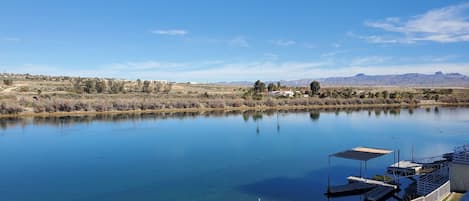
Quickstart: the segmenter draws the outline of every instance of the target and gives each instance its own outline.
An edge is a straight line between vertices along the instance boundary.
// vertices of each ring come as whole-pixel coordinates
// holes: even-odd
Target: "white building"
[[[269,94],[269,96],[280,97],[293,97],[295,93],[292,91],[270,91]]]

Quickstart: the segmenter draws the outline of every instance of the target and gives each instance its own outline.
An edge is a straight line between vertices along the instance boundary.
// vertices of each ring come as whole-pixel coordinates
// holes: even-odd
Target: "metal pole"
[[[394,164],[396,164],[396,151],[395,149],[393,153],[394,159]],[[394,180],[396,180],[396,173],[395,175],[396,171],[394,169],[392,173],[393,173]]]
[[[360,177],[362,177],[362,161],[360,161]]]
[[[365,163],[365,165],[364,178],[368,177],[367,176],[367,161],[363,162]]]
[[[397,155],[398,159],[397,166],[399,170],[400,167],[400,162],[399,164],[400,160],[400,149],[398,149],[398,157]],[[397,183],[399,186],[400,181],[399,183],[399,173],[397,176]]]
[[[414,146],[412,143],[412,148],[411,157],[413,163],[414,161]]]
[[[329,154],[328,159],[328,185],[327,190],[329,194],[330,191],[330,175],[331,169],[330,171],[331,167],[331,157]]]

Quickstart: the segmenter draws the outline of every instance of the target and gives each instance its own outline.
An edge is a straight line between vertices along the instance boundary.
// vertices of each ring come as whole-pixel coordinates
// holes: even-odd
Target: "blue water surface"
[[[125,115],[47,118],[0,119],[0,201],[221,201],[247,200],[252,201],[294,201],[329,200],[324,194],[330,174],[332,184],[344,184],[347,176],[360,174],[360,162],[334,158],[328,169],[328,154],[359,146],[366,146],[400,150],[400,158],[410,159],[413,147],[415,159],[437,156],[450,151],[457,145],[469,143],[469,108],[434,108],[413,109],[368,109],[353,111],[303,111],[289,112],[285,111],[204,114],[165,114]],[[368,162],[366,174],[370,176],[384,173],[386,166],[394,162],[394,153]],[[359,196],[351,197],[331,198],[330,200],[362,200]]]

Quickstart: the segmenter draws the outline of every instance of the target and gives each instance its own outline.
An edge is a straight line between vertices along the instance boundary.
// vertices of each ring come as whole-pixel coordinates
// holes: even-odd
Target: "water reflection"
[[[313,122],[319,120],[320,116],[320,111],[312,111],[314,112],[310,112],[310,118]]]
[[[431,108],[428,115],[425,108],[383,108],[300,110],[230,111],[141,114],[117,114],[52,117],[9,118],[1,119],[0,142],[0,158],[5,161],[0,168],[0,188],[7,200],[29,201],[42,200],[161,200],[228,200],[263,200],[280,201],[327,200],[324,195],[328,181],[328,170],[333,171],[330,181],[332,185],[345,184],[346,177],[359,172],[359,168],[355,161],[341,160],[329,169],[327,156],[331,153],[359,146],[365,146],[400,149],[403,159],[413,158],[414,147],[416,159],[447,152],[455,146],[468,141],[468,108]],[[387,165],[394,163],[390,157],[371,162],[367,168],[369,176],[383,174]],[[330,200],[363,200],[358,197],[339,197]]]
[[[337,173],[332,175],[331,174],[333,180],[343,180],[344,177],[348,176],[347,172],[357,171],[353,167],[341,166],[340,167],[324,168],[319,169],[308,172],[307,174],[299,177],[277,177],[269,178],[251,183],[245,184],[237,187],[237,190],[259,197],[262,200],[271,200],[269,199],[278,200],[299,201],[322,200],[327,199],[324,193],[327,187],[327,175],[331,172]],[[357,195],[355,196],[346,196],[347,200],[363,200],[361,195]],[[373,169],[370,171],[379,171],[382,169]],[[337,200],[332,197],[327,200]],[[325,187],[323,188],[317,188],[319,187]],[[340,200],[340,197],[336,198]]]
[[[0,129],[5,130],[11,127],[19,126],[23,127],[27,125],[41,125],[66,126],[76,124],[86,124],[92,122],[120,122],[131,121],[167,119],[193,119],[199,117],[222,117],[237,116],[241,115],[245,122],[252,120],[257,123],[256,133],[260,133],[260,129],[258,125],[264,116],[270,117],[276,114],[277,118],[277,132],[280,132],[280,125],[279,114],[310,112],[310,117],[313,122],[318,121],[320,117],[320,113],[334,113],[338,115],[343,112],[349,115],[355,112],[368,111],[368,116],[373,116],[378,117],[382,114],[396,116],[400,115],[401,110],[407,110],[408,114],[412,115],[417,108],[377,107],[373,108],[336,108],[314,109],[273,110],[267,110],[227,111],[217,110],[219,111],[201,112],[179,112],[157,113],[133,113],[111,114],[81,115],[59,116],[46,116],[24,117],[16,117],[0,118]],[[440,113],[440,107],[424,107],[426,112],[434,112],[436,115]]]

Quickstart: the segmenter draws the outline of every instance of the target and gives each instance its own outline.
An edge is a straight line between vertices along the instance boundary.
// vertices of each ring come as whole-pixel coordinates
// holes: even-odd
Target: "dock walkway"
[[[365,200],[374,201],[376,201],[381,200],[395,191],[396,190],[390,187],[380,186],[373,189],[365,194]]]
[[[375,185],[363,183],[356,182],[354,183],[350,183],[343,185],[333,186],[329,187],[328,192],[328,194],[332,195],[349,194],[358,193],[362,193],[372,189],[375,188]]]
[[[386,183],[385,182],[376,180],[363,178],[361,177],[350,176],[346,178],[349,180],[347,181],[353,182],[357,182],[369,184],[377,186],[382,186],[389,187],[395,189],[399,188],[398,187],[397,185],[394,185]]]

